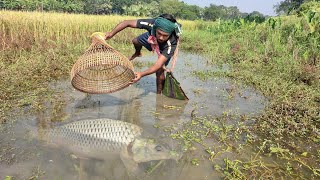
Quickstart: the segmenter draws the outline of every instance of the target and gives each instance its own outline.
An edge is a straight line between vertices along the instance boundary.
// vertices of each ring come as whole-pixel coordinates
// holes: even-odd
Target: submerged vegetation
[[[222,117],[195,117],[178,132],[171,132],[171,137],[182,141],[186,148],[190,149],[195,144],[200,144],[207,153],[208,159],[214,162],[214,158],[219,156],[219,152],[223,150],[241,153],[244,145],[252,148],[247,160],[224,158],[224,166],[213,164],[214,169],[222,173],[227,178],[238,178],[242,179],[291,177],[296,178],[315,178],[320,176],[320,152],[319,148],[320,138],[319,126],[320,116],[320,12],[314,10],[302,9],[295,15],[269,18],[263,23],[248,22],[243,20],[207,22],[199,21],[181,21],[184,32],[181,45],[182,50],[205,54],[213,65],[222,65],[226,64],[230,67],[228,71],[219,70],[190,72],[196,77],[206,80],[213,76],[222,76],[235,79],[252,86],[264,94],[269,100],[268,106],[263,113],[249,119],[241,116],[227,114]],[[9,121],[9,113],[14,109],[28,106],[32,110],[40,110],[45,108],[47,102],[61,106],[61,101],[56,100],[56,93],[51,91],[48,86],[50,82],[68,77],[71,67],[79,55],[88,47],[90,34],[99,31],[105,32],[110,30],[120,21],[134,17],[114,16],[104,16],[27,12],[1,11],[0,22],[0,122]],[[142,31],[126,28],[125,32],[109,41],[110,45],[127,54],[132,51],[131,40]],[[214,149],[205,143],[207,138],[216,138],[220,145]],[[263,162],[258,156],[267,156],[274,160]],[[235,121],[239,124],[228,125],[227,121]],[[194,164],[200,163],[196,158],[192,160]],[[233,141],[242,141],[234,146]]]

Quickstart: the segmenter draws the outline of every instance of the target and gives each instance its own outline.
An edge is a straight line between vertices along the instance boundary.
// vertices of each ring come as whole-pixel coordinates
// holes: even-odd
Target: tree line
[[[204,8],[194,5],[190,5],[178,0],[89,0],[91,1],[85,0],[2,0],[0,3],[0,9],[14,10],[37,11],[48,11],[74,13],[95,14],[115,14],[137,16],[142,16],[153,17],[157,16],[161,13],[169,13],[180,19],[193,20],[200,19],[214,21],[218,19],[226,20],[244,18],[250,21],[260,22],[265,20],[266,16],[257,11],[254,11],[250,13],[243,13],[235,6],[225,7],[227,6],[210,4],[209,6]],[[313,1],[311,0],[285,0],[274,6],[274,8],[278,14],[288,13],[297,8],[305,1]]]
[[[301,11],[301,5],[305,3],[309,3],[307,4],[312,5],[317,4],[317,2],[320,2],[320,0],[284,0],[274,6],[275,12],[279,15],[283,14],[287,15],[291,14],[295,14],[300,11]],[[320,10],[320,9],[318,10],[319,12]]]

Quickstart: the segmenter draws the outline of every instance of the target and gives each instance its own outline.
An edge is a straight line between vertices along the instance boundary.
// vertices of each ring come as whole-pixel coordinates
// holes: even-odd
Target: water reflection
[[[188,101],[186,100],[180,100],[169,98],[163,95],[158,95],[160,94],[156,95],[156,107],[155,116],[157,123],[164,124],[171,124],[176,123],[181,121],[181,116],[185,111],[186,105],[187,107]]]

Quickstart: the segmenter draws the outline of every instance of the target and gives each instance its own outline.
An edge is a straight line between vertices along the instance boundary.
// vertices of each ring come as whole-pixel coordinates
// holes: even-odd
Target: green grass
[[[273,28],[267,23],[258,25],[254,28],[245,27],[228,33],[212,35],[204,40],[204,44],[211,44],[203,50],[212,60],[212,64],[227,64],[231,67],[229,71],[219,71],[193,72],[194,75],[202,79],[208,79],[213,76],[222,76],[232,78],[244,83],[251,85],[264,94],[269,100],[269,104],[264,113],[255,118],[256,122],[250,129],[250,133],[254,134],[258,134],[261,140],[256,139],[254,143],[261,144],[268,142],[267,152],[276,147],[280,149],[288,149],[290,153],[282,153],[276,152],[277,158],[287,163],[275,166],[286,170],[278,176],[285,177],[292,177],[313,178],[320,175],[318,162],[320,157],[319,152],[319,146],[320,138],[319,133],[320,111],[320,50],[320,29],[312,32],[305,18],[292,16],[277,19],[277,23]],[[251,171],[242,166],[246,165],[236,160],[233,161],[227,160],[226,163],[232,166],[238,165],[237,169],[233,168],[233,173],[239,172],[236,174],[228,174],[227,178],[244,178],[250,174]],[[203,32],[199,37],[205,36],[208,32]],[[301,157],[303,153],[308,154],[308,157]],[[311,176],[305,174],[307,171]],[[288,165],[287,169],[284,167]]]
[[[209,122],[224,122],[216,119],[197,119],[188,123],[198,123],[200,130],[192,130],[192,124],[184,129],[178,134],[171,135],[183,141],[188,148],[195,143],[200,145],[207,136],[208,129],[216,134],[220,142],[238,141],[234,133],[246,133],[249,140],[242,146],[251,146],[257,156],[273,156],[278,163],[268,163],[253,158],[249,161],[237,159],[224,159],[225,166],[214,167],[229,179],[236,178],[240,179],[265,177],[276,178],[282,177],[303,178],[314,178],[319,176],[319,169],[320,153],[319,149],[320,135],[319,129],[320,115],[320,51],[320,28],[312,29],[305,17],[286,16],[269,21],[262,24],[234,22],[220,22],[182,21],[184,32],[181,46],[183,50],[202,54],[208,57],[212,65],[228,64],[229,71],[218,70],[202,72],[198,71],[190,72],[195,76],[204,80],[214,76],[222,76],[234,79],[252,86],[266,96],[269,102],[268,106],[263,113],[254,118],[255,123],[249,126],[241,124],[240,128],[244,131],[237,132],[237,127],[230,127],[223,123],[213,126]],[[90,42],[89,35],[97,31],[109,31],[118,23],[125,19],[134,17],[73,15],[69,14],[0,11],[0,87],[2,91],[0,95],[0,122],[10,121],[9,115],[12,110],[23,106],[27,106],[36,111],[45,107],[44,99],[60,109],[64,104],[59,95],[47,88],[50,82],[61,79],[69,78],[70,69],[79,56],[88,46]],[[114,47],[127,55],[132,52],[131,39],[143,31],[129,29],[107,42]],[[225,150],[230,146],[225,145],[221,148]],[[144,63],[137,63],[138,66],[144,66]],[[214,156],[208,153],[208,159]],[[247,120],[240,117],[236,120],[242,119]],[[203,144],[204,149],[208,148]]]

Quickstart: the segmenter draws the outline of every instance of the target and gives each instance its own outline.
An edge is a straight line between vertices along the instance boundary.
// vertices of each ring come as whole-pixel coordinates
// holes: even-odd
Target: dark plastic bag
[[[179,82],[175,79],[172,73],[173,72],[167,72],[166,75],[164,86],[163,92],[162,92],[165,96],[176,99],[183,100],[188,100],[188,98],[185,94],[181,87]]]

